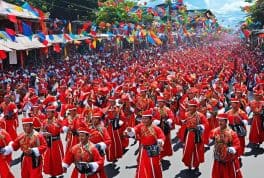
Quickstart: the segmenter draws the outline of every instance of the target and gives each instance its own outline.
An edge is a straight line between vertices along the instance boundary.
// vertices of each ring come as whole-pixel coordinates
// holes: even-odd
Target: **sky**
[[[243,1],[245,0],[184,0],[184,2],[187,6],[188,9],[199,9],[203,8],[210,9],[216,16],[220,24],[224,26],[232,28],[236,28],[239,27],[238,23],[244,19],[245,19],[246,14],[245,13],[241,11],[241,7],[243,7],[247,5],[249,5],[250,4]]]

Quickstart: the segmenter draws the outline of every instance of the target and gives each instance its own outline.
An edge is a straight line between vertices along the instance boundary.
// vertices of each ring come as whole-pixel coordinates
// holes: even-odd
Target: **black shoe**
[[[199,167],[196,167],[194,170],[194,172],[199,172]]]

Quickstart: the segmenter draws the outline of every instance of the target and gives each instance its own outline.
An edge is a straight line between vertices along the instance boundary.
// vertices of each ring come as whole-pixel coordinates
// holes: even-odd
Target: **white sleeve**
[[[8,155],[12,153],[13,151],[13,147],[10,145],[6,146],[5,145],[4,150],[5,150],[3,154],[4,155]]]

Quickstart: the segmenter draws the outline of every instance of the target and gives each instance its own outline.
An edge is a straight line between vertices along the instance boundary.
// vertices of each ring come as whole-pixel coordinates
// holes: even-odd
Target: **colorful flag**
[[[162,43],[162,42],[156,35],[153,31],[150,31],[150,35],[153,39],[157,45],[161,45]]]
[[[7,57],[7,55],[5,51],[1,50],[0,51],[0,60],[6,59]]]
[[[55,44],[53,47],[53,50],[58,53],[62,52],[61,51],[61,48],[59,44]]]
[[[12,40],[13,41],[15,41],[15,36],[16,34],[14,30],[9,28],[6,28],[5,30],[6,32]]]
[[[92,44],[91,42],[90,45],[91,50],[92,49],[96,49],[96,40],[93,40]]]
[[[9,13],[8,17],[9,21],[14,22],[12,23],[17,23],[17,19],[15,15],[10,15]]]
[[[156,45],[156,44],[153,38],[148,34],[147,36],[147,40],[150,44],[155,45]]]
[[[64,38],[69,41],[71,41],[72,40],[68,34],[64,34]]]
[[[30,26],[27,24],[23,22],[22,21],[23,34],[28,37],[32,40],[32,36],[33,34]]]

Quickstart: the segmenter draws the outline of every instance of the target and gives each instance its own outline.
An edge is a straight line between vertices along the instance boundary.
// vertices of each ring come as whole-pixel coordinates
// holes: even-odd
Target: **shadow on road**
[[[137,165],[134,165],[130,166],[126,166],[125,169],[136,169],[137,167]]]
[[[116,167],[116,165],[114,164],[109,164],[105,166],[105,172],[108,178],[112,178],[116,176],[120,173],[120,167]]]
[[[251,156],[258,157],[256,156],[260,155],[264,154],[264,149],[262,148],[253,148],[249,151],[251,152],[245,152],[244,156],[249,157],[247,156]]]
[[[180,173],[175,176],[175,178],[198,178],[201,174],[201,172],[197,171],[193,171],[192,169],[192,171],[188,169],[183,169],[185,170],[181,170]]]
[[[177,142],[173,147],[173,151],[175,152],[179,150],[181,148],[183,148],[183,146],[181,142]]]
[[[170,161],[168,160],[161,160],[162,168],[163,171],[168,170],[171,165]]]

